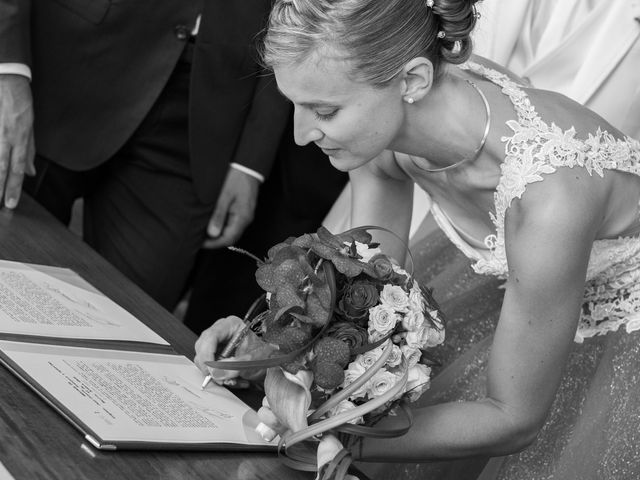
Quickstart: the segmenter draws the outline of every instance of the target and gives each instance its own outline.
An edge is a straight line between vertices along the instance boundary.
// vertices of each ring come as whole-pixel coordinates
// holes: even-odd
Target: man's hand
[[[204,248],[218,248],[231,245],[236,242],[253,219],[260,183],[257,179],[236,169],[230,167],[214,211],[208,225],[207,232],[210,238],[204,242]]]
[[[4,199],[4,205],[10,208],[15,208],[20,198],[24,174],[35,175],[34,159],[35,153],[33,131],[33,105],[29,79],[21,75],[7,74],[0,74],[0,199]]]

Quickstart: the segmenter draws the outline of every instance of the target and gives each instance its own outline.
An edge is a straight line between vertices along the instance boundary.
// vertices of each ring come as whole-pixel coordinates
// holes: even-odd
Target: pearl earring
[[[406,100],[407,103],[412,104],[414,103],[414,98],[410,97],[407,97]]]

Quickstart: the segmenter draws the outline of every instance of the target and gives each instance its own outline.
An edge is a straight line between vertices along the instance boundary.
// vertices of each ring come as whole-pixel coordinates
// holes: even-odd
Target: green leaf
[[[321,226],[317,231],[317,235],[319,240],[323,243],[333,248],[338,249],[344,248],[344,244],[338,236],[334,235],[326,228]]]

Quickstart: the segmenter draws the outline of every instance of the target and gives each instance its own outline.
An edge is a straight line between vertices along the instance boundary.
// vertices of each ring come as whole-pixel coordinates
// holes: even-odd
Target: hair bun
[[[475,4],[479,0],[436,0],[433,7],[433,12],[439,16],[440,31],[445,33],[440,39],[440,56],[449,63],[458,64],[465,62],[471,54],[472,50],[472,45],[471,34],[479,17]]]

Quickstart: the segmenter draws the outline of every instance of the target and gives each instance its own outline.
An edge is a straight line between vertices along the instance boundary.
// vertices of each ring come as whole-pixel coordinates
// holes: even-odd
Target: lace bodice
[[[583,141],[575,137],[575,129],[563,130],[555,124],[548,125],[540,118],[526,93],[519,85],[503,74],[470,61],[462,67],[481,75],[501,87],[503,93],[509,97],[515,108],[518,118],[505,122],[514,135],[502,137],[505,147],[505,158],[501,166],[501,176],[494,195],[495,212],[490,215],[496,231],[484,240],[487,250],[483,251],[472,247],[457,234],[451,223],[435,203],[432,208],[434,216],[449,238],[474,262],[473,267],[476,272],[507,278],[508,270],[504,237],[505,214],[513,199],[521,198],[528,184],[541,181],[559,167],[585,168],[589,174],[603,176],[605,170],[613,169],[640,175],[640,142],[629,138],[621,140],[600,129]],[[588,269],[583,309],[575,341],[617,329],[624,324],[628,332],[640,328],[640,240],[637,236],[594,241]]]

